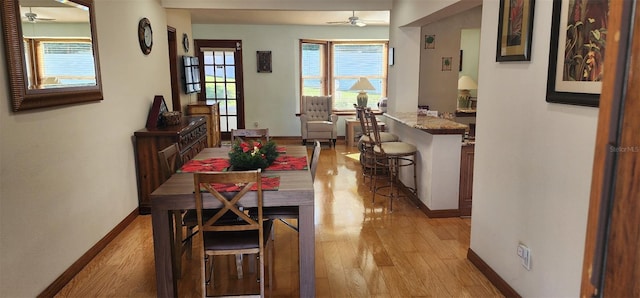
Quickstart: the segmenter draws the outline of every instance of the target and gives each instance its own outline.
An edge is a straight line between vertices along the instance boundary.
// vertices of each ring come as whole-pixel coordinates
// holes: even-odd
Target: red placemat
[[[273,164],[266,168],[266,170],[278,171],[289,170],[302,170],[307,169],[307,161],[306,156],[299,157],[284,155],[277,157]]]
[[[221,172],[226,170],[230,165],[228,158],[207,158],[209,159],[197,160],[192,159],[186,162],[181,168],[178,172]]]
[[[280,176],[272,175],[267,176],[261,176],[262,183],[262,187],[263,191],[272,190],[278,190],[280,182]],[[241,190],[244,185],[235,184],[211,183],[214,189],[220,192],[236,192]],[[253,191],[257,190],[257,185],[254,184],[251,188],[252,192]],[[201,192],[206,192],[206,188],[201,188]]]

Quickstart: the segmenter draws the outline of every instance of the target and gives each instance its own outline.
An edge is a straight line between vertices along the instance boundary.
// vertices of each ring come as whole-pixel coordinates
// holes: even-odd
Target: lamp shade
[[[477,89],[477,83],[470,77],[465,75],[465,76],[460,77],[458,81],[458,89],[461,90],[466,90]]]
[[[356,83],[349,89],[352,90],[375,90],[375,88],[366,77],[360,77]]]

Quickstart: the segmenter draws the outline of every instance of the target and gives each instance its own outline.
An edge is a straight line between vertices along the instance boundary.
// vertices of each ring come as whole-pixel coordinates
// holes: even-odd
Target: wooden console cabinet
[[[154,129],[142,129],[134,132],[135,144],[136,168],[137,172],[139,203],[139,210],[140,214],[150,214],[151,210],[151,204],[149,195],[161,184],[164,182],[159,165],[158,158],[158,151],[165,148],[173,143],[178,143],[182,162],[188,161],[207,146],[207,123],[204,117],[183,117],[182,122],[178,125]]]
[[[459,206],[460,216],[471,216],[472,202],[473,179],[474,161],[474,144],[464,144],[461,149],[460,178],[459,201]]]
[[[206,118],[208,133],[207,139],[208,141],[208,147],[221,147],[220,115],[219,110],[219,103],[211,103],[200,101],[197,103],[187,105],[187,114],[193,116],[202,116]]]

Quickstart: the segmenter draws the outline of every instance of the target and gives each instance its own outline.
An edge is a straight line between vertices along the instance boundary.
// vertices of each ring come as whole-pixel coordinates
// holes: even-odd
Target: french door
[[[242,60],[242,45],[240,40],[194,40],[195,50],[200,62],[201,68],[200,80],[203,91],[198,94],[198,101],[218,102],[220,110],[220,121],[221,135],[223,139],[230,139],[230,130],[244,127],[244,112]]]

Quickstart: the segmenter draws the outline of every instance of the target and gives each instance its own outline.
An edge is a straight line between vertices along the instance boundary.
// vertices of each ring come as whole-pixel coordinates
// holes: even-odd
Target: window
[[[374,90],[366,90],[368,97],[367,107],[377,108],[378,101],[387,94],[387,53],[388,41],[312,41],[302,40],[300,44],[301,58],[301,95],[333,95],[334,111],[354,111],[353,104],[356,103],[356,98],[359,91],[350,89],[359,78],[366,77],[376,89]]]
[[[36,39],[25,39],[25,58],[28,67],[27,74],[30,88],[48,88],[82,86],[90,86],[96,84],[96,79],[93,54],[91,40],[58,40]]]

